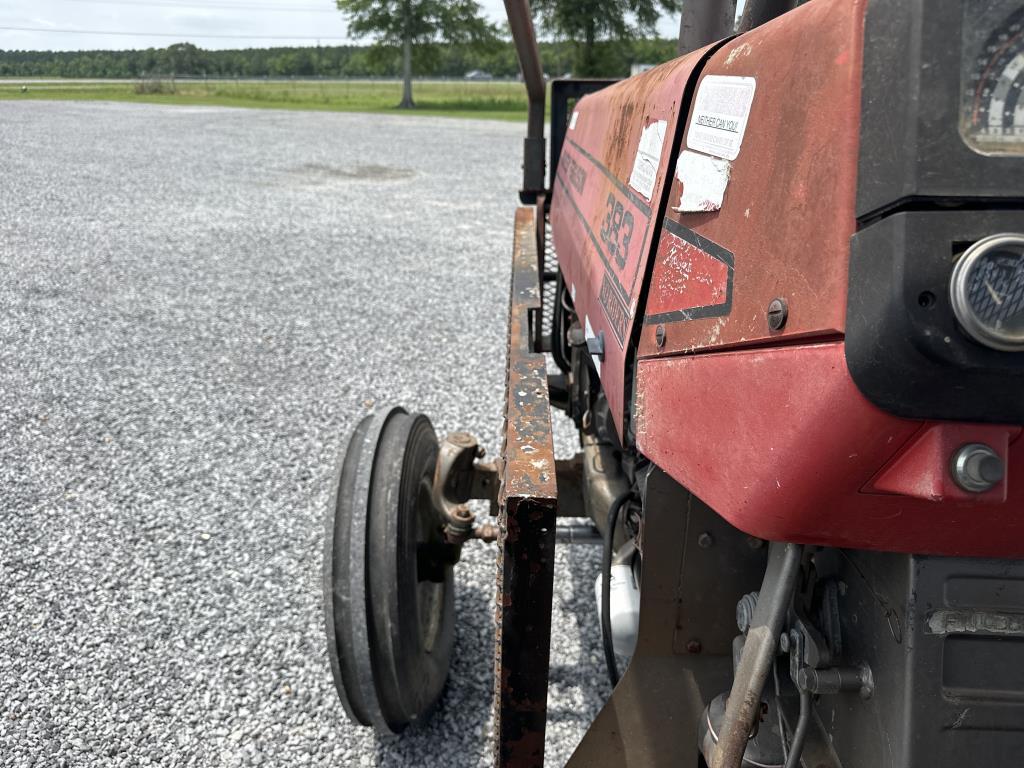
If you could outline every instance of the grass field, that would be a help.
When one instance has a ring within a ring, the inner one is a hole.
[[[184,80],[151,82],[117,81],[27,80],[6,80],[0,83],[0,99],[98,100],[149,103],[386,113],[405,113],[395,107],[401,98],[401,83],[390,81],[274,81]],[[418,108],[411,114],[417,114],[511,120],[525,120],[527,105],[525,89],[519,82],[421,81],[413,84],[413,95]]]

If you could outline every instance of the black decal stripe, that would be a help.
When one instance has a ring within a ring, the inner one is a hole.
[[[618,188],[620,192],[626,196],[650,219],[651,213],[651,209],[649,203],[631,188],[624,184],[605,166],[584,149],[571,139],[567,139],[568,143],[571,145],[595,166],[599,170]]]
[[[734,266],[734,258],[732,253],[716,243],[683,226],[673,219],[666,217],[663,224],[668,231],[727,265],[731,270]]]
[[[571,139],[565,139],[569,144],[584,157],[590,161],[620,192],[627,196],[632,203],[638,207],[645,216],[645,225],[638,256],[638,261],[636,266],[633,270],[631,285],[628,294],[613,272],[613,279],[625,299],[633,293],[640,270],[640,263],[650,246],[650,232],[653,219],[650,206],[636,193],[632,189],[625,185],[601,163]],[[561,174],[561,164],[558,172]],[[605,265],[608,266],[607,259]]]
[[[726,303],[698,307],[682,310],[677,310],[644,317],[644,325],[650,325],[693,320],[706,318],[726,316],[731,313],[732,305],[732,274],[730,270],[727,291]]]
[[[576,201],[569,188],[559,174],[557,180],[563,191],[569,200],[577,217],[583,225],[586,230],[595,249],[604,265],[606,274],[610,276],[624,303],[628,297],[623,287],[619,282],[617,277],[590,226],[588,221],[579,208]]]

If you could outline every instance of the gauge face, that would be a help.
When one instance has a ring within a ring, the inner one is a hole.
[[[1024,235],[1004,234],[989,237],[975,243],[963,254],[955,265],[950,284],[950,297],[954,311],[963,330],[976,341],[997,350],[1008,351],[1024,351]]]
[[[1024,8],[1019,0],[969,0],[965,5],[963,35],[961,132],[965,140],[973,149],[986,154],[1024,154]]]

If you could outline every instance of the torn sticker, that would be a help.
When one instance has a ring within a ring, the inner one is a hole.
[[[672,209],[678,212],[703,212],[716,211],[721,208],[726,188],[730,179],[731,165],[728,160],[713,157],[686,150],[679,155],[676,166],[676,175],[682,186],[682,195],[678,206]]]
[[[701,82],[696,96],[687,134],[687,147],[701,152],[734,161],[739,154],[753,99],[757,80],[751,77],[708,75]]]
[[[667,124],[666,120],[660,120],[651,123],[644,128],[641,135],[629,183],[630,186],[650,201],[652,197],[657,174],[660,164]]]
[[[571,116],[569,124],[569,130],[574,130],[576,126],[579,112],[574,110]]]

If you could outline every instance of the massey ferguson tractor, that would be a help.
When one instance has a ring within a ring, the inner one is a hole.
[[[737,25],[732,3],[686,0],[677,59],[623,81],[555,80],[550,87],[550,157],[544,135],[546,90],[527,0],[505,0],[530,102],[521,204],[514,217],[503,450],[487,462],[476,439],[462,432],[438,439],[427,417],[395,407],[365,417],[351,438],[329,516],[324,582],[329,654],[337,689],[352,721],[392,734],[425,719],[444,687],[455,630],[452,575],[467,540],[485,540],[498,547],[495,648],[495,766],[543,765],[554,551],[589,534],[604,547],[598,610],[613,692],[568,763],[569,767],[768,768],[1020,768],[1024,763],[1024,11],[1021,0],[747,0]],[[568,412],[579,431],[580,452],[572,461],[554,459],[552,408]],[[498,523],[475,520],[473,499],[489,500]]]

